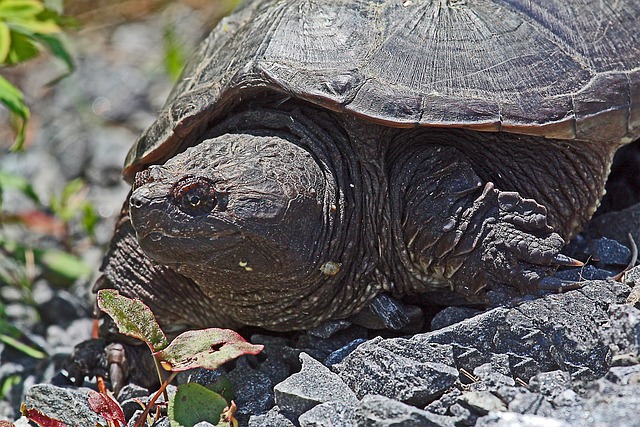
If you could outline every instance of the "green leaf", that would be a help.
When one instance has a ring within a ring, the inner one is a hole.
[[[21,176],[0,171],[0,191],[9,188],[15,189],[21,192],[30,199],[37,204],[40,205],[40,201],[39,198],[31,184],[28,180]]]
[[[9,52],[11,43],[11,39],[10,30],[7,24],[1,21],[0,22],[0,64],[3,64]]]
[[[47,358],[47,354],[41,351],[19,341],[14,338],[4,334],[0,334],[0,341],[14,348],[31,357],[38,359],[43,359]]]
[[[223,376],[216,381],[210,384],[204,385],[211,390],[221,395],[227,402],[231,402],[235,397],[233,390],[233,385],[231,381],[227,378]]]
[[[0,3],[0,17],[9,20],[16,18],[32,17],[45,10],[44,4],[36,0],[2,0]]]
[[[20,384],[23,380],[19,374],[14,374],[4,378],[5,379],[0,379],[0,399],[4,400],[12,388],[16,385]]]
[[[94,271],[91,267],[81,259],[74,255],[63,251],[55,250],[39,250],[35,251],[36,259],[36,263],[40,264],[50,273],[54,274],[56,278],[65,282],[74,282],[80,278],[89,276]]]
[[[196,383],[186,383],[179,386],[175,394],[170,399],[168,409],[168,415],[171,427],[192,427],[199,422],[206,421],[215,425],[219,422],[220,415],[227,405],[227,403],[223,397],[216,393]]]
[[[41,42],[53,55],[63,61],[67,68],[68,72],[64,75],[55,79],[57,80],[69,74],[74,70],[74,66],[73,59],[70,54],[65,47],[61,39],[58,35],[38,34],[34,34],[34,38]]]
[[[120,333],[137,338],[145,342],[153,352],[164,349],[168,344],[168,340],[156,321],[155,317],[149,308],[141,301],[137,299],[131,299],[120,295],[118,291],[108,289],[99,291],[97,300],[99,308],[113,318],[118,328]]]
[[[99,217],[94,206],[89,202],[85,202],[82,207],[82,214],[81,223],[83,228],[88,235],[95,238],[95,230],[97,225],[99,221]]]
[[[45,19],[19,18],[7,22],[11,30],[22,34],[29,37],[32,37],[36,34],[53,34],[61,32],[61,29],[54,19],[50,18]]]
[[[6,57],[5,63],[9,65],[14,65],[31,59],[37,56],[39,52],[39,48],[32,38],[19,32],[17,32],[12,29],[11,34],[11,44],[9,52]]]
[[[170,25],[166,25],[164,31],[163,39],[165,52],[164,61],[165,69],[168,75],[175,81],[179,78],[185,65],[186,57],[176,35],[174,27]]]
[[[0,100],[8,109],[11,115],[16,121],[18,124],[16,131],[16,138],[12,147],[12,150],[20,150],[24,142],[26,134],[26,123],[29,117],[29,110],[24,101],[23,94],[7,80],[0,75]]]
[[[216,369],[225,363],[245,354],[257,354],[263,349],[263,345],[254,345],[247,342],[236,332],[228,329],[211,328],[199,330],[190,330],[179,335],[164,349],[153,354],[165,369],[172,371],[182,371],[200,367],[211,370]]]

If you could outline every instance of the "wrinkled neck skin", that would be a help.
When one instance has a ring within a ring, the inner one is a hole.
[[[368,200],[379,193],[380,183],[367,182],[373,175],[385,180],[381,173],[365,173],[351,144],[351,137],[331,113],[294,107],[288,110],[254,109],[234,114],[207,133],[203,142],[176,156],[162,166],[155,166],[139,175],[131,200],[131,217],[141,247],[150,258],[194,280],[205,294],[214,299],[235,321],[274,330],[301,329],[311,327],[331,318],[344,318],[360,310],[381,290],[379,252],[370,215],[363,214],[365,209],[377,210],[378,200]],[[182,211],[182,205],[188,202],[193,180],[210,182],[204,191],[215,195],[212,213],[191,217]],[[379,147],[376,141],[371,141],[372,147]]]
[[[362,310],[379,292],[388,292],[398,297],[432,291],[432,300],[447,303],[457,286],[449,273],[462,265],[442,256],[459,230],[468,237],[480,236],[485,223],[494,222],[493,214],[479,214],[472,224],[477,232],[452,229],[448,222],[479,202],[486,182],[537,201],[547,207],[549,225],[568,240],[594,212],[602,192],[613,148],[581,142],[556,141],[513,135],[437,129],[393,129],[290,101],[272,107],[248,103],[247,111],[240,108],[207,132],[199,143],[161,165],[139,173],[130,203],[132,223],[141,247],[150,258],[192,279],[211,300],[213,305],[239,324],[259,326],[273,330],[307,329],[330,319],[345,318]]]

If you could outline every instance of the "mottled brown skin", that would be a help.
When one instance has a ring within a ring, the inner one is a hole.
[[[541,278],[553,272],[562,259],[554,258],[564,244],[592,214],[602,194],[613,147],[580,141],[555,141],[535,137],[445,129],[398,129],[372,124],[348,115],[328,112],[293,100],[275,107],[268,105],[237,109],[193,147],[165,162],[139,173],[119,230],[127,248],[113,247],[107,258],[101,287],[115,287],[150,304],[162,323],[176,327],[253,325],[275,330],[307,329],[329,319],[349,317],[361,310],[383,291],[398,297],[423,292],[442,294],[442,302],[453,292],[463,295],[469,302],[483,302],[484,290],[498,284],[508,284],[519,293],[534,290]],[[115,261],[123,251],[131,255]]]

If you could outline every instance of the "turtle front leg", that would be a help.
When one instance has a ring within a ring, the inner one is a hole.
[[[542,278],[553,273],[558,265],[570,264],[574,261],[558,253],[566,242],[548,225],[546,208],[532,199],[524,198],[517,192],[500,190],[491,182],[483,182],[474,170],[472,165],[462,153],[453,146],[416,145],[413,149],[398,150],[398,157],[392,159],[391,188],[394,222],[399,230],[394,234],[400,259],[419,284],[410,291],[425,292],[448,286],[472,302],[482,300],[481,290],[499,284],[508,284],[520,292],[534,291]]]

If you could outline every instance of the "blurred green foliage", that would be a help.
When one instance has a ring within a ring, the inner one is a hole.
[[[186,60],[186,54],[184,51],[183,45],[179,42],[174,26],[170,24],[166,24],[164,30],[163,36],[164,52],[165,52],[164,59],[164,63],[165,71],[173,81],[177,81],[184,67]]]
[[[61,26],[63,19],[55,10],[46,7],[40,0],[0,0],[0,66],[11,66],[32,59],[45,49],[64,62],[70,73],[73,68],[73,60],[61,40]],[[13,126],[16,131],[16,137],[13,147],[14,151],[21,149],[25,140],[26,124],[30,114],[29,110],[25,103],[22,92],[14,86],[4,77],[0,76],[0,101],[9,109]]]

